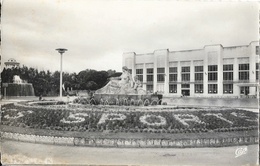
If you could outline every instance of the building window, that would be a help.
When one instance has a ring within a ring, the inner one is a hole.
[[[165,80],[164,74],[162,75],[163,74],[158,74],[157,77],[157,81],[160,82],[164,82]]]
[[[256,80],[259,80],[259,63],[256,63]]]
[[[239,80],[249,80],[249,64],[239,64]]]
[[[170,84],[169,87],[169,93],[177,93],[177,84]]]
[[[165,71],[165,68],[157,68],[157,73],[163,73],[164,75]]]
[[[208,68],[208,81],[217,81],[218,79],[218,72],[217,74],[218,66],[216,65],[209,65]]]
[[[153,74],[153,68],[147,68],[147,74]]]
[[[215,73],[208,73],[208,80],[211,81],[217,81],[218,76],[217,72]]]
[[[142,83],[143,79],[143,69],[136,69],[136,76],[138,77],[138,81],[139,79]]]
[[[183,81],[190,81],[190,67],[188,66],[184,67],[182,67],[182,69],[181,72],[182,70],[181,79]]]
[[[226,94],[233,94],[233,84],[223,84],[223,93]]]
[[[190,81],[190,74],[182,74],[182,81]]]
[[[178,77],[177,72],[177,67],[170,67],[169,70],[169,81],[171,82],[175,81],[176,83],[177,79],[177,75]]]
[[[227,64],[229,65],[223,65],[223,80],[233,80],[233,65],[231,64]]]
[[[153,93],[153,85],[147,85],[146,87],[146,91],[150,93]]]
[[[247,72],[243,71],[245,72],[239,72],[239,80],[249,80],[249,71]]]
[[[195,81],[203,81],[203,73],[195,73]]]
[[[172,81],[177,81],[177,74],[169,74],[170,78],[169,76],[170,81],[169,79],[170,83]]]
[[[259,55],[259,46],[256,46],[256,55]]]
[[[239,64],[239,70],[249,70],[249,64]]]
[[[203,93],[203,84],[195,84],[195,93]]]
[[[153,82],[153,75],[147,75],[147,82]]]
[[[209,65],[208,67],[208,71],[217,71],[218,70],[218,66],[216,65]]]
[[[147,82],[153,82],[153,68],[147,68]]]
[[[177,67],[170,67],[169,69],[169,73],[177,73]]]
[[[209,84],[208,87],[208,93],[211,94],[217,94],[218,93],[217,89],[217,87],[218,89],[217,84]]]
[[[136,74],[143,74],[143,69],[136,69]]]
[[[223,72],[223,80],[233,80],[233,72]]]
[[[195,81],[203,81],[203,66],[195,66]]]
[[[233,65],[231,64],[226,64],[228,65],[223,65],[223,71],[233,71]]]
[[[157,82],[164,82],[165,80],[165,68],[157,68]]]
[[[182,72],[190,72],[190,67],[188,66],[184,67],[182,67]]]
[[[195,72],[203,72],[203,66],[195,66]]]

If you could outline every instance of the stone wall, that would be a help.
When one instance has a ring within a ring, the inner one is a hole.
[[[19,141],[35,143],[51,144],[58,145],[78,146],[97,147],[107,147],[140,148],[178,148],[201,147],[217,147],[232,146],[247,145],[254,144],[258,144],[258,136],[245,136],[225,138],[209,138],[187,139],[122,139],[94,138],[89,138],[67,137],[45,136],[23,134],[7,132],[1,132],[1,138],[3,139]]]

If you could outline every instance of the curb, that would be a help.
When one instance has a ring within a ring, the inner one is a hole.
[[[209,138],[187,139],[128,139],[122,138],[118,139],[100,138],[90,138],[68,137],[46,136],[26,134],[7,132],[0,132],[2,139],[18,141],[34,143],[47,144],[68,146],[99,147],[135,148],[192,148],[213,147],[217,147],[238,146],[245,145],[258,144],[258,136],[245,136],[225,138]]]

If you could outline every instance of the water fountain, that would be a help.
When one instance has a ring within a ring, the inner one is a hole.
[[[140,80],[137,79],[139,78],[135,76],[133,81],[131,74],[126,66],[124,66],[122,75],[119,77],[110,78],[110,81],[102,88],[98,90],[94,93],[93,97],[97,104],[101,104],[105,101],[108,101],[108,103],[113,103],[114,100],[119,101],[123,100],[122,104],[125,105],[132,105],[130,104],[136,101],[139,105],[141,99],[141,103],[147,105],[151,104],[155,99],[156,103],[161,103],[156,101],[158,101],[162,98],[160,95],[154,94],[147,94],[147,92],[142,89],[142,84]],[[121,102],[117,102],[114,104],[118,104]]]
[[[5,96],[35,96],[33,85],[30,83],[28,83],[20,78],[18,75],[14,75],[13,79],[13,83],[3,83],[4,93]]]

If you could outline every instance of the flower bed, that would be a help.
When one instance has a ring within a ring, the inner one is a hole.
[[[2,106],[2,119],[1,123],[5,125],[29,128],[33,128],[68,131],[101,132],[107,131],[112,132],[143,132],[164,133],[209,132],[223,132],[243,130],[253,130],[257,129],[258,123],[258,114],[248,111],[236,109],[209,109],[187,108],[160,108],[160,111],[150,111],[146,108],[134,107],[105,107],[89,106],[81,109],[73,108],[53,108],[46,106],[41,106],[9,105],[11,104]],[[170,109],[176,109],[173,111]]]

